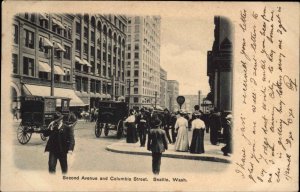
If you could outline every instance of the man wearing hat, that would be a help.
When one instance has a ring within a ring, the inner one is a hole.
[[[56,172],[56,168],[57,160],[59,160],[61,166],[62,174],[66,174],[68,170],[67,158],[67,154],[72,154],[75,145],[74,134],[73,126],[69,126],[63,123],[63,116],[61,113],[57,112],[54,116],[55,120],[50,123],[48,129],[43,133],[45,137],[49,136],[49,137],[45,150],[45,152],[49,152],[49,159],[48,164],[50,173],[54,173]]]
[[[226,144],[223,148],[222,146],[221,152],[222,151],[224,156],[229,156],[229,153],[232,153],[232,134],[231,136],[232,132],[231,130],[232,120],[232,116],[233,115],[229,114],[224,118],[226,119],[226,123],[224,125],[224,135]]]
[[[151,124],[151,128],[152,128],[149,133],[148,140],[147,149],[150,151],[152,151],[152,170],[155,175],[158,175],[160,171],[161,160],[162,152],[163,152],[168,149],[168,145],[165,131],[159,128],[161,124],[161,122],[159,118],[157,117],[154,119],[152,119]]]
[[[140,110],[140,114],[137,117],[137,121],[136,119],[138,132],[139,134],[140,142],[140,146],[143,147],[145,146],[146,139],[146,135],[149,125],[148,118],[144,109],[145,108],[141,108]]]

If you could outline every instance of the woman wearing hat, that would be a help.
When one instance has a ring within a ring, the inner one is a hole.
[[[136,123],[135,111],[132,109],[130,109],[129,114],[130,114],[128,118],[125,121],[125,122],[127,125],[127,135],[126,142],[129,143],[134,143],[138,142],[136,126],[136,125],[135,121]]]
[[[195,119],[192,122],[192,127],[193,131],[192,140],[190,148],[190,153],[196,153],[200,154],[205,152],[204,149],[204,132],[205,126],[204,122],[199,118],[201,118],[201,114],[200,112],[196,112],[193,114]]]
[[[68,154],[72,154],[75,144],[74,135],[74,131],[73,126],[69,126],[63,123],[63,116],[61,113],[57,112],[54,116],[55,120],[51,122],[48,128],[43,134],[45,137],[49,136],[49,137],[45,150],[45,152],[49,152],[49,159],[48,163],[49,167],[49,171],[50,173],[54,173],[56,172],[56,168],[57,160],[59,160],[61,166],[62,174],[66,174],[68,170],[67,155]]]
[[[176,151],[180,151],[184,152],[189,150],[188,132],[188,122],[184,117],[185,113],[182,111],[179,112],[180,117],[178,118],[176,122],[175,127],[177,134],[177,136],[175,144],[175,149]]]

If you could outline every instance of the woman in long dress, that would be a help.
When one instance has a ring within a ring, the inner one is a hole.
[[[134,143],[138,142],[137,135],[136,125],[135,121],[136,123],[136,118],[134,112],[133,108],[132,110],[131,108],[129,113],[130,113],[129,117],[125,120],[125,122],[127,125],[127,133],[126,142],[129,143]]]
[[[175,129],[177,133],[177,136],[175,144],[175,149],[176,151],[180,151],[185,152],[189,150],[188,132],[188,121],[184,118],[184,114],[181,110],[181,112],[179,112],[180,117],[177,120],[175,124]]]
[[[204,134],[205,126],[204,122],[199,118],[201,118],[201,114],[199,111],[198,113],[194,113],[195,118],[192,122],[192,126],[193,132],[192,140],[190,148],[190,153],[196,153],[200,154],[205,152],[204,147]]]

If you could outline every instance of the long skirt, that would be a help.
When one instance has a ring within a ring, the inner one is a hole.
[[[138,142],[137,132],[136,128],[135,123],[128,123],[127,131],[127,135],[126,142],[129,143],[134,143]]]
[[[177,151],[181,151],[185,152],[189,150],[188,132],[188,129],[185,127],[179,127],[177,136],[175,144],[175,150]]]
[[[204,129],[194,129],[193,133],[192,140],[190,148],[190,153],[196,153],[200,154],[205,152],[204,147]]]

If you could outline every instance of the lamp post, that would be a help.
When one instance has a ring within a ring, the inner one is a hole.
[[[156,110],[157,100],[157,91],[155,91],[155,108]]]
[[[51,90],[50,95],[53,96],[54,96],[54,48],[53,46],[48,50],[50,50],[51,54],[50,52],[51,56],[50,62],[51,64]]]
[[[131,83],[134,82],[128,79],[127,81],[129,89],[128,94],[128,105],[130,109],[130,105],[131,91],[131,87],[132,87],[135,85],[131,86]]]

